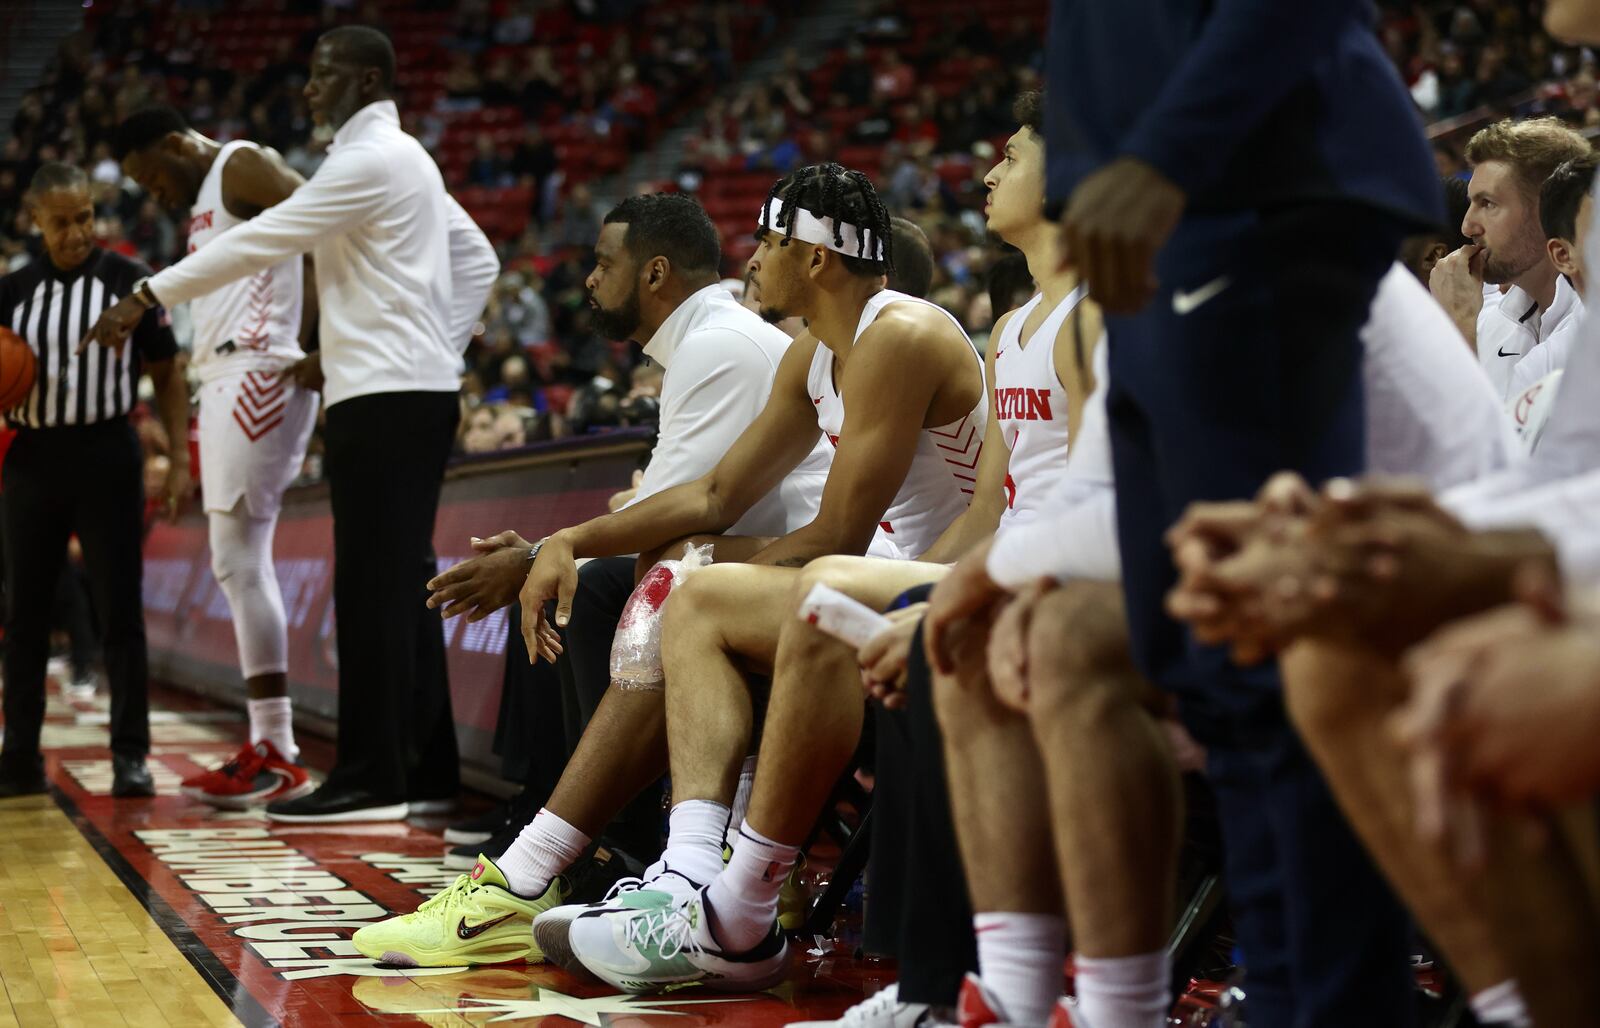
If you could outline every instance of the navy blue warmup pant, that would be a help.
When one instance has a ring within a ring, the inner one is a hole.
[[[1158,259],[1161,291],[1138,316],[1108,318],[1111,376],[1108,398],[1127,609],[1136,658],[1153,681],[1178,695],[1186,725],[1208,748],[1227,855],[1226,880],[1245,963],[1252,1026],[1405,1026],[1411,1022],[1406,917],[1352,834],[1286,719],[1276,668],[1238,669],[1218,648],[1199,646],[1161,607],[1176,574],[1162,535],[1192,501],[1249,498],[1276,470],[1297,469],[1313,482],[1362,471],[1365,454],[1358,329],[1405,230],[1399,221],[1363,205],[1332,203],[1270,212],[1188,216]]]

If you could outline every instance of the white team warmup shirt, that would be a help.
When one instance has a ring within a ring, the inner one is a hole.
[[[1583,303],[1564,276],[1558,276],[1554,300],[1549,308],[1541,312],[1536,301],[1520,287],[1509,287],[1497,302],[1486,301],[1478,317],[1476,347],[1479,360],[1502,399],[1510,401],[1549,372],[1562,367],[1583,310]],[[1519,376],[1520,365],[1548,346],[1553,346]]]
[[[866,554],[897,559],[915,559],[928,550],[948,525],[967,508],[975,487],[977,465],[988,416],[988,388],[984,388],[976,405],[960,421],[919,432],[916,453],[898,492],[885,512]],[[835,447],[845,424],[844,402],[835,387],[833,376],[833,352],[819,340],[808,373],[808,387],[817,411],[818,426]],[[887,288],[873,295],[866,303],[854,334],[853,345],[884,309],[895,302],[927,305],[949,319],[972,346],[958,320],[935,304]],[[971,351],[982,372],[982,360],[974,346]]]
[[[665,320],[644,348],[644,353],[663,367],[658,439],[633,504],[662,491],[694,480],[709,472],[755,420],[768,401],[779,364],[792,339],[737,302],[720,283],[693,293]],[[809,456],[729,530],[729,534],[768,537],[783,536],[811,522],[816,516],[833,449],[821,440]]]
[[[303,355],[298,339],[303,304],[303,264],[298,254],[194,299],[189,305],[194,328],[191,364],[199,376],[199,437],[200,477],[204,507],[209,512],[231,512],[242,500],[247,513],[261,519],[278,513],[283,493],[300,472],[318,408],[318,394],[300,389],[280,373]],[[223,201],[222,181],[226,162],[239,150],[256,144],[239,141],[224,144],[201,184],[190,216],[188,252],[192,254],[224,241],[225,236],[247,222],[229,212]]]
[[[303,295],[303,262],[299,254],[265,268],[246,278],[236,279],[193,299],[189,304],[194,330],[191,363],[202,381],[250,370],[278,370],[304,357],[299,341]],[[236,141],[224,144],[202,182],[190,214],[187,251],[192,255],[247,221],[230,213],[223,202],[222,180],[226,163],[239,149],[255,148],[254,142]]]
[[[1420,475],[1436,492],[1490,473],[1508,464],[1514,445],[1500,413],[1496,395],[1450,319],[1423,286],[1398,263],[1381,280],[1361,336],[1364,347],[1368,466],[1374,473]],[[996,539],[985,566],[994,582],[1017,590],[1038,578],[1112,580],[1120,577],[1110,440],[1104,399],[1109,378],[1103,341],[1096,355],[1097,388],[1086,405],[1078,437],[1068,458],[1067,473],[1058,480],[1047,507],[1054,513]]]
[[[1020,340],[1025,321],[1043,302],[1043,294],[1036,295],[1011,316],[1000,336],[990,342],[995,349],[992,417],[998,419],[1002,437],[1009,449],[1006,483],[1006,503],[996,533],[1030,522],[1046,510],[1051,486],[1065,471],[1068,459],[1068,395],[1057,374],[1054,358],[1055,341],[1062,326],[1088,292],[1081,284],[1052,308],[1026,344]]]

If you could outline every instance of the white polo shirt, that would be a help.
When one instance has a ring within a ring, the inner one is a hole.
[[[336,132],[327,157],[313,177],[281,203],[229,231],[226,238],[187,257],[151,278],[149,286],[164,306],[188,301],[303,252],[314,253],[320,309],[320,341],[327,405],[365,394],[410,391],[457,392],[463,367],[461,354],[500,267],[491,244],[446,190],[435,161],[417,140],[402,130],[395,102],[384,100],[364,106]]]
[[[760,414],[770,396],[777,369],[792,339],[735,301],[720,282],[693,293],[666,319],[644,348],[644,353],[663,367],[658,440],[633,503],[707,474]],[[814,520],[831,461],[831,449],[820,439],[810,455],[730,529],[730,534],[769,537],[783,536]]]
[[[1507,289],[1498,303],[1486,302],[1478,317],[1476,347],[1479,360],[1503,401],[1511,400],[1552,370],[1558,369],[1564,361],[1583,311],[1583,303],[1564,276],[1558,276],[1555,296],[1548,310],[1540,311],[1537,303],[1527,292],[1516,286]],[[1535,357],[1539,359],[1518,377],[1519,365]]]

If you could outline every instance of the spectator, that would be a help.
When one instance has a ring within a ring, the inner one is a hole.
[[[495,24],[492,35],[495,43],[504,46],[514,46],[526,44],[534,37],[537,8],[533,0],[517,0],[509,13],[499,19]]]
[[[873,93],[876,98],[891,103],[907,99],[911,96],[915,83],[915,73],[913,68],[903,60],[899,52],[892,48],[885,50],[881,59],[873,74]]]
[[[553,52],[549,46],[537,46],[528,52],[521,80],[519,103],[526,116],[536,120],[542,116],[548,106],[560,100],[562,93],[562,78],[554,64]]]
[[[518,98],[518,90],[512,70],[510,58],[503,53],[493,58],[484,76],[481,97],[483,104],[490,107],[508,106],[516,103]]]
[[[467,178],[472,185],[489,188],[498,187],[509,184],[510,174],[508,164],[499,152],[491,136],[487,133],[479,133],[474,141],[475,150],[473,159],[469,165]]]
[[[875,95],[868,110],[855,122],[851,129],[851,137],[854,142],[866,145],[882,144],[893,137],[895,120],[884,99]]]
[[[536,197],[542,193],[545,181],[557,168],[557,155],[554,147],[545,137],[542,129],[537,121],[529,121],[525,127],[523,137],[513,153],[509,168],[511,174],[518,184],[531,189]]]
[[[585,248],[589,247],[598,233],[601,221],[601,213],[587,184],[580,182],[574,184],[566,200],[561,206],[560,214],[552,227],[552,231],[547,243],[554,250]]]
[[[507,328],[520,346],[529,347],[548,340],[553,335],[549,308],[539,289],[528,282],[520,272],[508,272],[502,275],[491,303],[492,316],[496,325]]]
[[[866,58],[865,48],[859,39],[852,39],[848,45],[845,61],[841,64],[834,78],[830,95],[835,103],[842,106],[855,107],[864,107],[872,96],[874,76],[872,67]]]
[[[459,51],[451,55],[450,67],[446,73],[444,81],[447,96],[453,110],[471,110],[480,107],[483,81],[474,63],[471,52]]]

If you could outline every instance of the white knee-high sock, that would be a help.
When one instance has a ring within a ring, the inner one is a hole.
[[[722,851],[730,809],[722,804],[707,800],[686,800],[673,806],[669,815],[669,838],[660,861],[653,868],[677,873],[698,887],[708,885],[722,870]]]
[[[1080,955],[1075,960],[1075,982],[1078,1007],[1076,1016],[1086,1028],[1161,1028],[1166,1025],[1169,1005],[1170,959],[1164,949],[1149,953],[1119,958],[1086,958]]]
[[[712,932],[727,952],[736,953],[751,949],[771,930],[778,911],[780,889],[798,859],[799,847],[776,842],[755,831],[747,821],[742,825],[729,865],[706,890],[706,904],[710,911]]]
[[[567,868],[590,844],[591,838],[549,810],[541,808],[534,820],[524,827],[511,847],[499,857],[490,855],[516,894],[526,897],[538,897],[546,891],[552,879]]]
[[[1513,979],[1509,979],[1475,994],[1470,999],[1470,1005],[1474,1015],[1479,1021],[1509,1024],[1521,1028],[1528,1028],[1532,1023],[1517,982]]]
[[[1052,1008],[1064,990],[1065,922],[1060,915],[1012,912],[984,912],[975,914],[973,921],[977,944],[979,976],[1001,1005],[1008,1022],[1020,1025],[1042,1025],[1049,1019]]]

